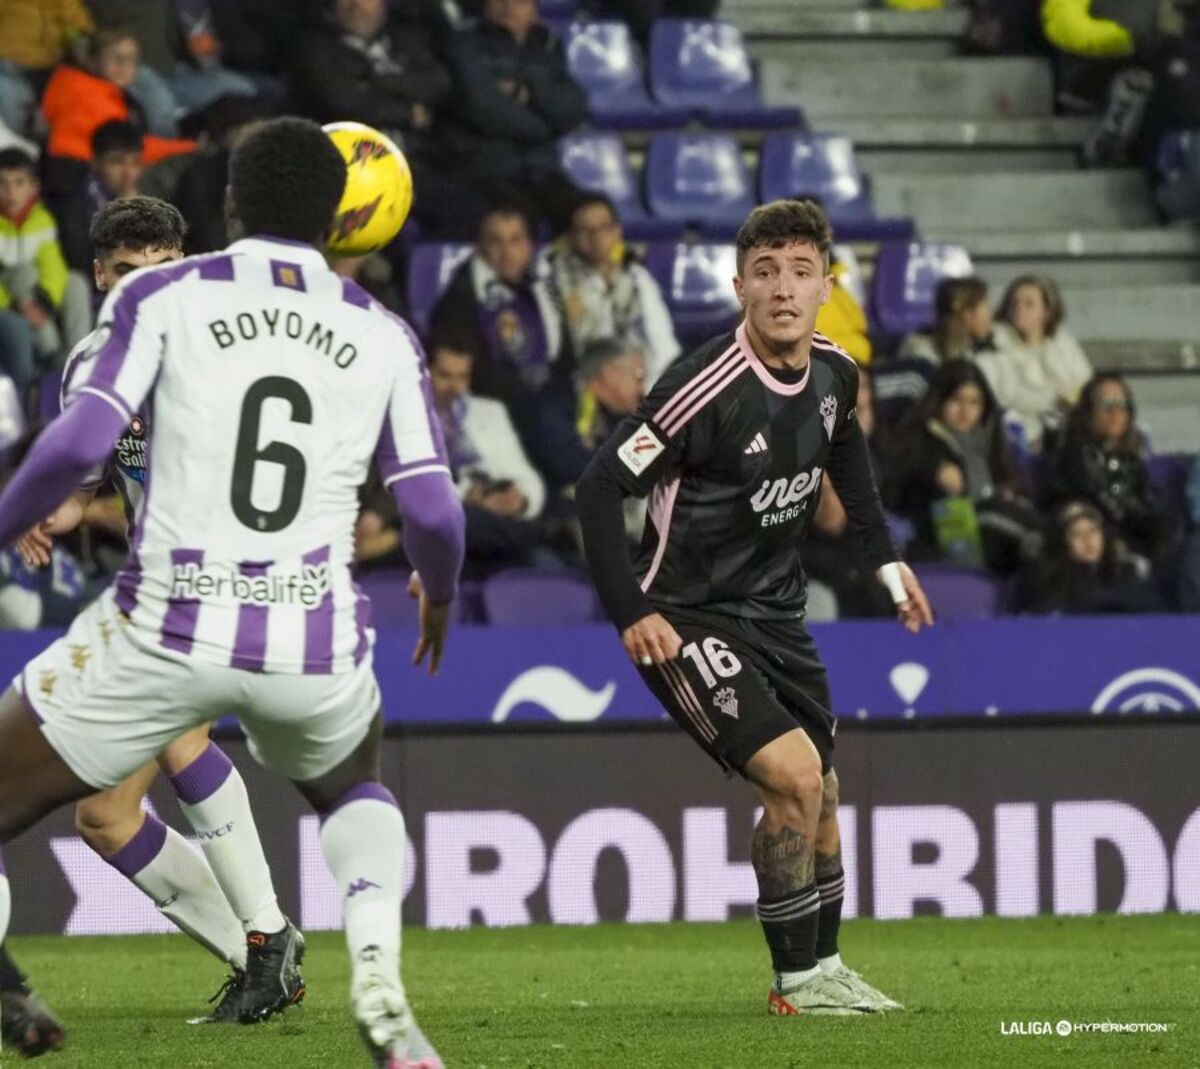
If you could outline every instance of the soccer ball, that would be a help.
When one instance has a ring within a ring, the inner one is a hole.
[[[323,126],[346,162],[348,171],[347,182],[326,247],[329,253],[336,256],[362,256],[378,250],[393,240],[405,223],[412,205],[413,187],[411,171],[403,153],[390,139],[371,127],[355,122],[339,122]]]

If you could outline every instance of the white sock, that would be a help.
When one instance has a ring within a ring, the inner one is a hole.
[[[106,862],[119,871],[155,902],[156,907],[178,927],[218,957],[239,969],[245,967],[246,953],[244,933],[205,859],[191,847],[183,837],[147,813],[142,826],[132,839]]]
[[[245,932],[255,931],[273,933],[283,929],[287,922],[278,906],[270,873],[250,806],[244,782],[228,757],[211,742],[207,749],[186,769],[170,778],[178,796],[182,811],[194,830],[214,875]]]
[[[776,990],[782,993],[792,990],[819,975],[822,971],[819,965],[807,970],[776,973]]]
[[[831,973],[843,967],[843,962],[839,953],[835,953],[827,958],[818,958],[818,963],[823,973]]]
[[[9,882],[6,876],[2,852],[0,855],[0,945],[6,938],[11,915],[11,896]]]
[[[347,792],[324,817],[319,838],[326,862],[344,896],[344,929],[353,968],[357,968],[363,950],[372,946],[379,947],[379,962],[385,976],[399,980],[405,829],[403,817],[392,794],[379,783],[363,783]]]

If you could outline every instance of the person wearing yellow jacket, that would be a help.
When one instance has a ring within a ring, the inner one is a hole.
[[[829,300],[819,309],[815,328],[844,349],[861,365],[869,364],[872,357],[872,346],[868,334],[867,318],[863,309],[847,285],[848,269],[835,261],[831,268],[834,281]]]
[[[54,318],[62,310],[68,287],[68,269],[58,242],[55,220],[40,199],[34,160],[20,148],[0,149],[0,362],[0,369],[10,376],[23,400],[37,369],[38,358],[47,361],[62,352],[63,341]]]

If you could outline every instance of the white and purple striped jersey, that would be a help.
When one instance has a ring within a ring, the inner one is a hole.
[[[373,645],[367,600],[359,593],[350,573],[359,492],[374,457],[389,488],[417,474],[449,473],[421,347],[408,326],[353,284],[332,272],[314,247],[276,239],[253,238],[235,242],[227,251],[136,271],[109,295],[90,345],[74,359],[68,393],[101,397],[131,424],[127,432],[145,445],[143,495],[135,516],[128,563],[115,582],[115,599],[138,640],[217,664],[276,673],[341,673],[360,663]],[[121,478],[137,482],[135,467],[124,464],[119,443],[114,465]]]

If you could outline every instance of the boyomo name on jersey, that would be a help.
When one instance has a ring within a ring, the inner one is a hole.
[[[762,516],[761,523],[763,527],[773,526],[796,518],[803,512],[806,501],[821,485],[822,468],[817,466],[808,471],[800,473],[790,480],[784,477],[773,480],[764,480],[760,488],[751,499],[751,506],[756,513],[768,513]],[[767,512],[770,508],[778,511]]]
[[[357,348],[352,343],[336,341],[333,330],[318,321],[307,322],[299,312],[292,310],[285,311],[277,307],[237,314],[232,320],[214,319],[206,325],[220,349],[228,348],[239,342],[250,342],[280,338],[298,341],[332,358],[334,365],[341,369],[348,368],[358,356]]]

